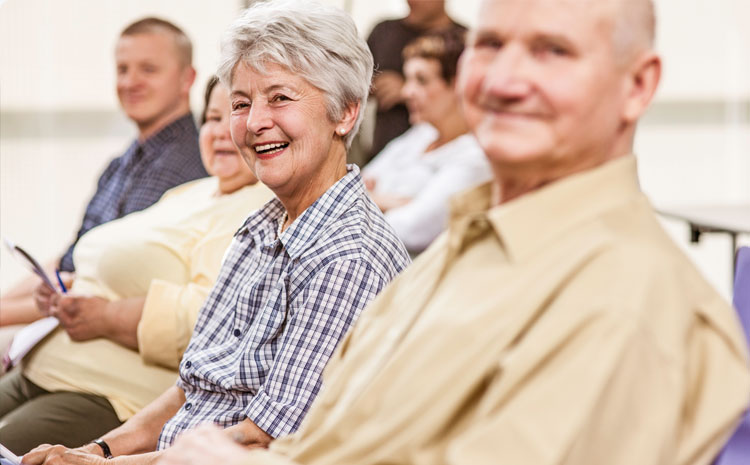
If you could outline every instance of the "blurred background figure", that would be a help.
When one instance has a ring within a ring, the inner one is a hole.
[[[200,160],[197,131],[189,103],[189,93],[195,78],[195,71],[192,66],[192,44],[186,34],[175,25],[162,19],[150,17],[133,22],[122,31],[115,47],[116,75],[116,91],[122,110],[137,127],[138,135],[123,154],[111,161],[98,180],[96,191],[89,202],[75,239],[60,259],[47,265],[51,272],[56,268],[68,272],[75,271],[73,253],[78,240],[92,228],[152,205],[169,189],[185,182],[208,176]],[[32,293],[38,282],[36,276],[30,276],[4,295],[0,301],[0,327],[31,322],[40,316],[34,305]],[[4,339],[0,334],[0,347],[5,347]]]
[[[403,52],[405,82],[402,89],[412,127],[387,145],[363,170],[365,181],[371,195],[412,255],[421,252],[445,229],[450,196],[491,178],[490,167],[473,135],[469,134],[455,89],[456,66],[464,47],[464,30],[454,29],[440,33],[423,36],[408,45]]]
[[[428,32],[456,29],[466,31],[465,27],[452,20],[445,11],[445,0],[408,0],[409,14],[404,18],[387,20],[379,23],[374,27],[367,40],[368,45],[373,54],[376,71],[373,80],[373,94],[377,101],[377,109],[372,146],[369,159],[379,153],[387,143],[403,133],[410,127],[409,118],[402,91],[404,83],[402,51],[404,47],[418,37]]]
[[[194,181],[172,189],[151,207],[93,228],[81,237],[73,255],[77,273],[70,294],[59,296],[40,284],[36,294],[41,312],[56,316],[62,326],[29,355],[22,366],[11,371],[0,380],[0,437],[5,446],[20,454],[42,443],[58,443],[77,446],[93,440],[126,420],[175,383],[178,364],[191,336],[199,310],[218,274],[222,257],[243,220],[273,196],[270,190],[258,181],[232,142],[229,130],[229,91],[214,78],[209,82],[200,136],[201,155],[206,169],[213,177]]]

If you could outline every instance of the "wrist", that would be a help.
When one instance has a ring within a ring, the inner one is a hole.
[[[116,340],[118,328],[117,315],[116,303],[112,301],[106,301],[103,306],[102,316],[101,320],[101,325],[99,331],[99,336],[112,340]]]
[[[107,459],[113,458],[110,447],[104,440],[100,439],[95,439],[87,446],[91,446],[95,451],[96,455],[99,455]]]

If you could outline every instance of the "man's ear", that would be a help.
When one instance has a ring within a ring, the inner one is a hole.
[[[196,70],[191,66],[186,66],[182,72],[182,90],[185,95],[189,95],[190,90],[196,78]]]
[[[345,107],[343,114],[336,127],[336,131],[340,134],[348,134],[352,129],[358,117],[360,109],[360,101],[355,103],[351,103]]]
[[[626,98],[623,110],[623,120],[629,123],[635,123],[646,110],[654,96],[660,80],[662,66],[660,57],[651,51],[642,55],[634,61],[628,73],[627,80]]]

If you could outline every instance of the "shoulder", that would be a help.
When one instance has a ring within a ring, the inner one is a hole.
[[[318,237],[313,246],[305,254],[308,260],[317,262],[323,266],[336,261],[358,261],[367,263],[375,272],[390,279],[406,267],[411,262],[403,244],[377,207],[363,190],[343,214],[329,223]]]
[[[402,19],[388,19],[390,20],[385,20],[378,23],[374,26],[370,34],[370,38],[376,37],[380,35],[388,33],[396,29],[403,29],[403,23]]]
[[[730,308],[690,261],[661,228],[654,214],[641,206],[631,205],[602,216],[598,221],[610,238],[607,245],[594,254],[571,281],[568,289],[561,293],[586,295],[587,307],[593,313],[621,320],[628,320],[656,335],[667,350],[679,349],[685,336],[696,320],[707,318],[719,322],[732,317]]]
[[[170,189],[166,191],[162,199],[187,199],[195,197],[206,198],[210,196],[214,192],[217,187],[217,182],[215,177],[207,177],[186,182]]]

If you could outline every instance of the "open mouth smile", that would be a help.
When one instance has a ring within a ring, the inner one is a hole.
[[[273,143],[259,144],[252,147],[258,155],[267,157],[278,153],[284,150],[289,144],[288,142],[277,142]]]

